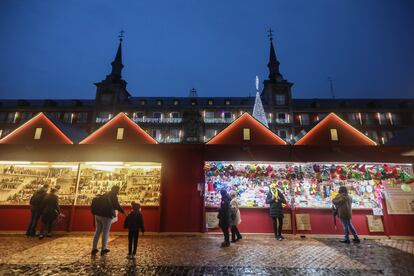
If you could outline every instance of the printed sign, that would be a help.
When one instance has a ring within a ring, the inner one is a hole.
[[[219,226],[219,219],[217,218],[218,212],[206,212],[206,219],[207,227],[210,228],[218,228]]]
[[[381,216],[379,216],[367,215],[368,225],[369,231],[372,232],[384,232],[384,229]]]
[[[296,214],[296,224],[297,230],[311,230],[311,227],[310,218],[309,214]]]

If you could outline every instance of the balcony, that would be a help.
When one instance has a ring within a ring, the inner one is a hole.
[[[163,138],[155,139],[160,143],[179,143],[181,142],[181,138],[177,137],[165,137],[167,138]]]
[[[104,123],[108,122],[111,118],[103,118],[97,117],[96,119],[96,123]]]
[[[289,124],[290,123],[289,119],[280,119],[276,118],[275,121],[275,123],[280,124]]]
[[[204,118],[204,123],[232,123],[235,119],[233,118]]]
[[[145,117],[141,118],[133,118],[133,121],[136,123],[166,123],[175,124],[180,123],[182,122],[182,118],[152,118]]]

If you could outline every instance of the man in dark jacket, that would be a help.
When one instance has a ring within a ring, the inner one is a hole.
[[[44,198],[46,197],[49,185],[48,184],[44,184],[43,186],[34,193],[30,199],[31,212],[31,216],[29,224],[26,233],[27,236],[31,236],[32,237],[36,235],[36,227],[41,214],[41,208]]]
[[[221,245],[221,247],[226,247],[230,246],[230,241],[229,230],[231,219],[231,215],[230,217],[231,211],[230,204],[231,198],[225,189],[220,190],[221,196],[221,203],[220,208],[218,213],[219,225],[219,226],[223,232],[224,237],[224,241]]]
[[[57,190],[56,188],[51,188],[50,193],[46,195],[41,206],[41,216],[42,226],[41,231],[39,235],[39,239],[44,239],[45,229],[47,232],[46,236],[51,237],[52,235],[51,231],[52,231],[53,224],[59,215],[60,211],[58,197],[56,194]]]
[[[344,239],[339,242],[346,243],[350,244],[349,235],[350,230],[354,237],[353,241],[359,244],[360,240],[353,225],[351,221],[352,215],[352,198],[348,194],[347,188],[344,186],[339,187],[338,195],[333,199],[333,203],[336,207],[339,218],[340,218],[344,228]]]
[[[286,204],[286,200],[282,192],[277,187],[274,183],[270,185],[270,189],[267,195],[266,202],[266,203],[270,205],[269,212],[273,222],[273,226],[275,237],[276,239],[280,241],[284,239],[282,235],[283,219],[284,215],[283,214],[283,205]]]
[[[125,214],[124,210],[120,205],[118,200],[119,186],[113,186],[110,191],[101,196],[101,201],[100,208],[94,212],[95,219],[96,229],[93,241],[92,255],[96,255],[98,251],[97,247],[100,235],[102,234],[102,242],[101,255],[104,255],[110,251],[107,247],[107,243],[112,222],[115,217],[115,210],[117,210],[123,214]]]

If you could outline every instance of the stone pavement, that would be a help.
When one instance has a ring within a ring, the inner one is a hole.
[[[136,260],[127,260],[127,236],[112,235],[108,247],[111,251],[106,257],[99,256],[92,258],[90,255],[92,234],[88,235],[66,235],[40,240],[18,235],[0,235],[0,275],[162,275],[354,275],[414,275],[414,242],[401,240],[364,240],[359,244],[342,244],[333,239],[288,238],[283,241],[277,241],[269,236],[245,235],[243,239],[227,248],[220,248],[221,236],[213,235],[171,236],[157,235],[140,237],[138,253]]]

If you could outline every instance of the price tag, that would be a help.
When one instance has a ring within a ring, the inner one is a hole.
[[[382,208],[373,208],[372,211],[373,211],[373,215],[376,216],[383,216],[383,212]]]

